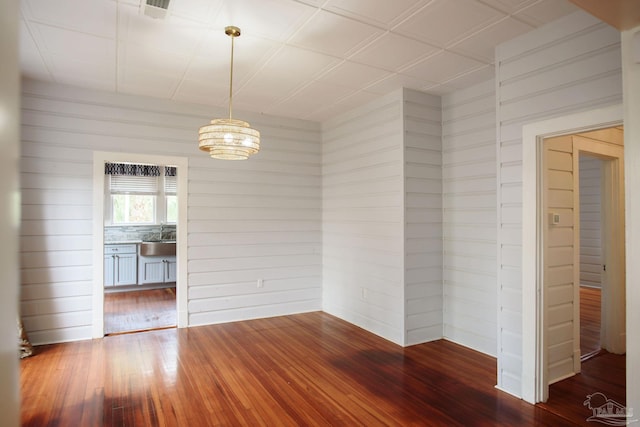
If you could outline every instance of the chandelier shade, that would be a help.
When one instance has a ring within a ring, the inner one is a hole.
[[[233,38],[240,36],[240,29],[236,27],[230,26],[225,28],[225,33],[232,38],[231,49],[230,83],[229,98],[229,118],[214,119],[208,124],[199,128],[199,149],[208,152],[212,158],[227,160],[243,160],[258,152],[260,147],[260,132],[250,127],[249,123],[232,118],[233,74],[233,59],[234,47]]]
[[[228,160],[243,160],[259,151],[260,141],[260,135],[259,131],[252,129],[248,123],[244,121],[228,118],[230,119],[213,119],[209,125],[202,126],[199,131],[199,149],[208,152],[212,158]]]

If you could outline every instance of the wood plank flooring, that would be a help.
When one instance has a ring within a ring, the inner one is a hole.
[[[576,422],[582,420],[583,425],[602,425],[596,422],[586,422],[585,418],[593,414],[583,404],[588,395],[598,392],[603,393],[606,397],[624,405],[626,401],[626,356],[604,352],[582,363],[581,368],[581,373],[550,386],[548,402],[537,405],[548,411],[557,414],[566,419]]]
[[[590,414],[583,406],[584,390],[566,402],[575,418],[565,418],[543,407],[530,405],[495,388],[496,362],[493,358],[444,340],[403,348],[325,313],[316,312],[297,315],[217,325],[110,336],[103,339],[38,347],[36,356],[21,361],[22,421],[25,426],[290,426],[312,425],[421,426],[537,425],[560,426],[581,425]]]
[[[156,289],[110,293],[105,293],[104,312],[104,334],[109,334],[165,328],[176,326],[176,301],[175,288]]]
[[[580,286],[580,330],[581,338],[580,345],[582,358],[589,357],[601,350],[600,342],[601,308],[601,289]]]

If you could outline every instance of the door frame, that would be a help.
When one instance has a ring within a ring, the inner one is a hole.
[[[542,143],[545,138],[572,134],[621,125],[624,117],[623,106],[619,104],[603,108],[591,110],[524,125],[522,141],[523,175],[522,244],[522,384],[521,396],[524,400],[531,403],[543,402],[548,394],[548,385],[546,381],[543,326],[544,316],[543,291],[542,283],[543,279],[542,234],[543,229],[542,196],[539,191],[542,187]]]
[[[127,162],[176,166],[178,170],[177,179],[178,215],[176,230],[176,249],[177,269],[176,298],[177,328],[188,327],[187,268],[187,233],[188,157],[183,157],[130,153],[95,151],[93,158],[93,288],[92,313],[92,338],[102,338],[104,334],[104,287],[103,283],[104,271],[103,259],[104,247],[104,194],[105,182],[104,163],[109,162]]]

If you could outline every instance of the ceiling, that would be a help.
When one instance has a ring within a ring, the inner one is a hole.
[[[230,38],[223,33],[226,25],[241,27],[242,36],[235,40],[233,109],[319,121],[332,117],[401,87],[405,87],[434,94],[442,94],[490,79],[494,74],[494,46],[577,10],[576,6],[565,0],[172,0],[166,17],[158,20],[145,15],[140,0],[21,0],[20,45],[22,75],[35,79],[128,94],[135,94],[226,108],[229,92]]]

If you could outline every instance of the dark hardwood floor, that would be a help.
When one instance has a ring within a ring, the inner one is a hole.
[[[175,288],[156,289],[110,293],[105,293],[104,310],[104,331],[105,335],[128,332],[142,331],[176,326],[176,301]]]
[[[584,404],[587,396],[598,392],[603,393],[606,397],[625,406],[626,399],[626,356],[602,352],[602,353],[585,361],[581,365],[581,373],[550,386],[548,402],[537,405],[568,420],[575,422],[582,420],[581,425],[603,425],[597,422],[587,422],[586,418],[593,414]]]
[[[493,358],[444,340],[403,348],[325,313],[316,312],[305,314],[183,329],[167,329],[141,333],[110,336],[102,339],[38,347],[36,356],[21,361],[22,421],[24,426],[298,426],[302,425],[429,426],[529,426],[533,425],[566,426],[583,424],[589,412],[582,404],[587,390],[610,390],[603,385],[611,379],[608,375],[593,376],[583,388],[563,390],[568,417],[558,415],[546,407],[530,405],[495,388],[497,362]]]
[[[599,352],[601,348],[600,343],[601,307],[601,289],[595,288],[580,286],[580,330],[581,338],[580,344],[582,359],[587,358]]]

